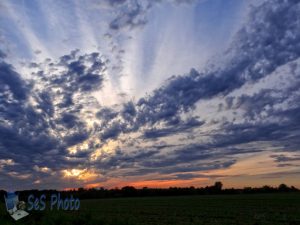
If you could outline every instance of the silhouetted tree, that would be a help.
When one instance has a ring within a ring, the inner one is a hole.
[[[278,186],[278,190],[281,192],[286,192],[290,190],[290,188],[285,184],[281,184]]]
[[[187,187],[183,188],[181,187],[159,188],[149,188],[145,187],[141,189],[137,189],[131,186],[126,186],[120,189],[118,188],[111,189],[97,188],[86,189],[84,188],[80,188],[67,191],[60,191],[61,197],[66,198],[72,194],[74,198],[75,197],[81,199],[109,198],[125,197],[148,196],[168,196],[191,195],[198,195],[221,194],[244,194],[265,193],[288,192],[299,192],[299,190],[293,186],[290,187],[285,184],[281,184],[277,187],[273,187],[266,185],[262,187],[246,187],[243,189],[236,189],[232,188],[228,189],[221,189],[224,187],[220,181],[216,181],[214,185],[210,186],[202,187],[198,188],[194,187]],[[51,194],[57,194],[58,190],[26,190],[18,192],[19,196],[21,200],[26,200],[30,194],[32,194],[37,197],[41,197],[41,194],[46,194],[46,199],[50,199]],[[7,192],[0,190],[0,201],[4,201],[3,196]]]
[[[221,191],[223,186],[222,182],[218,181],[216,182],[215,182],[214,186],[213,186],[216,191]]]
[[[135,187],[130,186],[126,186],[121,189],[121,190],[124,196],[132,197],[137,195],[137,189],[133,188]]]

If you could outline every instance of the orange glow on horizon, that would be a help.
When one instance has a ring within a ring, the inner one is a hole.
[[[66,177],[71,177],[76,179],[82,183],[82,187],[87,188],[98,188],[102,187],[107,189],[120,188],[127,186],[132,186],[138,189],[145,187],[154,188],[185,187],[189,187],[193,186],[197,188],[213,185],[216,181],[221,181],[224,188],[261,187],[265,185],[276,187],[282,183],[284,183],[289,186],[294,186],[300,189],[299,176],[299,170],[296,166],[284,167],[278,167],[276,162],[269,156],[273,153],[271,152],[258,153],[247,155],[240,159],[234,164],[229,167],[225,168],[199,172],[199,176],[191,179],[171,179],[170,176],[163,176],[158,173],[135,177],[126,177],[112,178],[104,179],[101,183],[96,175],[99,171],[75,170],[70,170],[65,172]],[[197,174],[195,171],[193,174]]]
[[[206,186],[206,182],[208,181],[208,178],[196,178],[198,179],[182,180],[156,180],[136,181],[132,181],[128,182],[122,181],[121,180],[117,181],[116,180],[110,183],[96,183],[88,184],[83,187],[88,188],[95,188],[104,187],[109,189],[114,188],[121,188],[125,186],[132,186],[139,189],[140,188],[146,187],[151,188],[159,188],[180,187],[185,187],[196,186],[194,187]],[[205,186],[204,184],[200,185],[205,181]]]

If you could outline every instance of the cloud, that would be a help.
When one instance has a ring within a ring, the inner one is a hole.
[[[123,2],[121,3],[128,2],[124,7],[122,3],[123,8],[118,12],[118,13],[117,17],[112,20],[109,25],[110,29],[114,30],[118,30],[125,27],[133,28],[144,25],[148,22],[147,21],[145,16],[147,8],[150,6],[148,2],[145,6],[141,2],[135,1],[122,1]],[[117,2],[115,1],[110,1],[113,2]],[[120,1],[116,1],[119,2],[121,2]],[[119,3],[117,4],[120,5]]]
[[[220,175],[207,175],[203,174],[191,173],[178,173],[177,175],[176,173],[174,179],[177,180],[175,179],[184,180],[190,180],[196,178],[219,178],[224,176]]]
[[[105,6],[104,5],[111,7],[114,11],[115,16],[112,19],[109,24],[109,28],[113,31],[121,30],[125,28],[133,29],[135,28],[142,27],[148,23],[147,18],[149,10],[156,4],[160,4],[164,1],[158,0],[107,0],[99,5]],[[196,0],[169,0],[168,3],[179,5],[185,3],[191,4]]]
[[[170,127],[164,128],[156,129],[158,128],[152,128],[148,130],[144,131],[144,133],[143,137],[146,138],[157,138],[161,137],[170,136],[174,134],[182,133],[183,132],[187,132],[193,128],[199,127],[203,125],[205,123],[202,121],[198,121],[197,118],[189,118],[188,121],[176,121],[176,123],[173,122]]]
[[[169,156],[163,155],[152,156],[150,160],[145,159],[139,165],[138,172],[127,173],[132,175],[152,173],[158,170],[171,172],[174,164],[179,168],[184,168],[184,164],[200,161],[209,160],[213,161],[213,166],[203,167],[207,170],[229,167],[236,162],[235,156],[240,154],[264,152],[261,142],[273,146],[277,149],[294,151],[299,150],[299,93],[298,88],[299,80],[298,59],[300,55],[299,46],[299,24],[300,18],[297,12],[300,6],[298,2],[289,1],[283,2],[278,1],[274,2],[266,2],[252,10],[249,16],[249,21],[238,33],[227,54],[229,58],[223,65],[210,67],[202,72],[192,69],[187,75],[174,76],[167,80],[163,86],[155,90],[149,95],[140,99],[135,104],[129,103],[133,113],[128,115],[120,114],[118,125],[113,126],[114,133],[106,138],[115,138],[122,133],[126,133],[143,130],[143,138],[153,139],[171,136],[175,134],[187,132],[194,127],[201,129],[205,121],[192,120],[190,115],[188,119],[197,123],[185,123],[182,116],[195,111],[198,103],[218,98],[223,99],[227,110],[234,110],[242,113],[242,120],[234,122],[224,120],[217,122],[217,128],[208,134],[209,139],[192,145],[187,145],[181,149],[163,151]],[[277,71],[281,73],[288,73],[291,78],[285,88],[281,87],[260,88],[253,94],[245,94],[246,87],[258,83],[263,79],[273,75]],[[240,95],[232,94],[242,92]]]
[[[299,26],[298,21],[300,20],[297,11],[299,4],[290,2],[277,2],[275,3],[276,9],[271,8],[268,2],[259,7],[252,10],[249,17],[249,23],[243,28],[238,33],[228,52],[229,60],[223,66],[216,69],[213,67],[203,72],[199,72],[193,69],[188,74],[180,76],[174,76],[167,80],[165,85],[155,90],[150,96],[140,99],[137,105],[141,108],[141,114],[139,120],[153,123],[159,120],[167,120],[175,116],[179,113],[188,111],[195,108],[195,104],[202,100],[211,99],[218,96],[225,96],[235,90],[240,88],[247,83],[255,82],[269,75],[278,67],[299,57],[299,36],[291,34],[297,34]]]
[[[81,111],[92,99],[89,95],[92,91],[101,89],[103,80],[103,72],[105,68],[104,64],[98,53],[79,55],[77,51],[64,56],[57,62],[50,62],[47,59],[43,64],[39,64],[37,72],[32,73],[33,80],[24,80],[14,69],[11,65],[5,62],[2,57],[0,66],[1,70],[0,87],[1,91],[0,100],[1,116],[0,135],[1,139],[0,150],[0,154],[6,156],[18,164],[18,167],[10,168],[11,174],[15,179],[22,178],[22,174],[32,174],[28,179],[36,179],[41,178],[34,168],[41,167],[46,167],[56,172],[66,167],[78,165],[66,160],[65,157],[68,153],[66,149],[71,146],[81,143],[90,137],[90,133],[86,123],[81,116],[84,116]],[[86,161],[87,154],[82,162]],[[80,104],[79,100],[85,101]],[[7,168],[3,173],[8,172]]]
[[[107,107],[102,108],[100,111],[99,110],[96,114],[96,117],[101,120],[108,121],[109,121],[115,118],[118,114],[118,113],[114,111],[114,110]]]
[[[188,74],[179,76],[174,76],[168,79],[163,86],[155,90],[149,95],[138,100],[135,106],[130,103],[135,115],[130,117],[121,115],[128,124],[125,121],[124,126],[117,128],[116,124],[114,127],[117,132],[113,135],[114,139],[118,133],[138,130],[141,127],[148,125],[153,127],[156,124],[165,123],[165,125],[174,123],[173,127],[175,126],[181,115],[194,110],[199,102],[213,99],[219,97],[225,97],[234,91],[240,89],[246,84],[255,83],[268,76],[279,67],[298,58],[300,53],[298,47],[299,35],[291,35],[298,33],[299,23],[300,18],[297,12],[300,4],[293,2],[284,2],[276,1],[275,8],[270,7],[270,2],[264,3],[260,6],[253,9],[249,16],[249,21],[238,33],[227,54],[229,58],[224,65],[219,66],[211,66],[202,72],[192,69]],[[251,98],[256,107],[248,111],[249,115],[253,113],[252,117],[258,113],[253,110],[259,111],[270,99],[271,92],[268,90],[264,90]],[[182,128],[172,128],[167,126],[159,129],[154,128],[145,132],[145,137],[166,136],[176,131],[181,132]],[[245,107],[247,100],[250,107],[250,96],[244,95],[238,98],[238,107]],[[257,105],[259,101],[261,105]]]
[[[13,178],[17,185],[25,177],[32,182],[42,179],[43,168],[48,168],[52,172],[58,174],[62,171],[71,171],[75,168],[88,174],[88,169],[110,176],[140,176],[154,173],[167,175],[171,174],[176,179],[190,179],[201,176],[195,172],[228,168],[237,162],[241,154],[256,153],[263,151],[264,144],[275,151],[299,151],[300,97],[299,93],[300,19],[299,13],[300,5],[298,1],[276,1],[265,2],[251,11],[248,23],[239,31],[227,52],[223,63],[208,66],[203,72],[192,69],[189,73],[171,77],[160,87],[136,101],[128,101],[114,107],[103,107],[93,95],[96,91],[100,91],[105,84],[106,62],[99,53],[83,54],[76,50],[53,61],[49,60],[39,63],[32,62],[30,66],[33,72],[30,79],[24,79],[13,67],[5,61],[4,54],[0,53],[0,155],[4,156],[0,164],[1,180],[7,182]],[[142,26],[146,21],[145,13],[150,6],[148,1],[143,5],[138,1],[106,1],[110,6],[122,8],[110,25],[110,29],[117,30],[127,27]],[[277,72],[283,75],[288,74],[285,86],[275,82],[267,87],[253,87],[264,79],[275,76]],[[208,114],[202,104],[210,101],[213,105],[218,100],[222,103],[214,115],[222,115],[212,123]],[[49,172],[44,182],[60,185],[67,185],[61,180],[54,180]],[[289,156],[277,155],[273,158],[278,162],[289,162],[294,161]],[[114,139],[117,145],[106,151],[101,148]],[[96,150],[102,154],[96,160],[90,160]],[[193,131],[194,139],[184,139],[185,135],[190,135]],[[232,115],[241,117],[234,120],[228,119]],[[246,92],[251,88],[255,89],[253,93]],[[134,144],[128,144],[133,138]]]
[[[270,156],[276,160],[274,161],[279,163],[284,162],[289,162],[296,161],[300,161],[300,156],[298,155],[291,156],[287,156],[283,154],[278,154],[280,155],[272,155]]]
[[[8,99],[11,93],[14,100],[18,100],[21,101],[26,99],[27,97],[28,90],[26,90],[26,87],[23,82],[19,74],[14,71],[11,65],[8,64],[0,61],[0,87],[1,95],[6,95]]]
[[[135,117],[137,112],[136,111],[135,106],[133,102],[129,102],[123,105],[123,109],[121,113],[122,117],[126,120],[129,121],[127,120],[131,120],[132,117]]]
[[[279,75],[286,74],[286,76],[275,83],[276,87],[271,88],[263,88],[257,91],[253,94],[243,94],[239,96],[230,97],[230,103],[224,108],[229,109],[238,110],[244,120],[242,122],[233,124],[228,122],[223,124],[221,128],[224,132],[224,135],[218,136],[218,140],[224,139],[224,143],[228,142],[230,144],[238,144],[238,142],[245,143],[255,141],[267,141],[275,143],[290,151],[295,151],[299,150],[299,115],[299,109],[298,102],[300,98],[298,87],[299,86],[300,68],[299,60],[296,60],[279,67],[274,73],[270,75],[275,77]],[[282,84],[284,80],[286,84]]]
[[[76,91],[80,91],[84,92],[91,91],[98,89],[100,89],[103,81],[103,75],[101,75],[105,69],[105,64],[101,58],[100,53],[94,53],[77,56],[77,51],[73,51],[70,55],[66,55],[60,58],[60,61],[56,64],[51,64],[52,67],[58,67],[63,66],[59,69],[64,69],[60,76],[56,76],[51,80],[54,85],[64,84],[65,91],[75,92]]]
[[[109,125],[109,126],[104,128],[103,131],[103,133],[101,135],[102,140],[115,139],[123,132],[125,131],[125,126],[124,124],[117,121],[116,121]]]

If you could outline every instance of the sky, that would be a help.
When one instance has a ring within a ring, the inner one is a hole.
[[[300,188],[300,19],[300,0],[114,0],[62,1],[54,0],[36,1],[3,0],[0,4],[0,189],[10,190],[31,189],[63,189],[83,187],[92,188],[102,187],[111,188],[131,185],[136,187],[205,186],[221,180],[225,187],[236,187],[289,184]]]

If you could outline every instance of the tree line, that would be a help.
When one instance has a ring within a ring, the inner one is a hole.
[[[92,188],[88,189],[84,188],[80,188],[66,191],[48,190],[30,190],[18,191],[17,193],[21,199],[27,199],[30,194],[38,196],[45,194],[48,200],[52,194],[60,193],[62,197],[67,197],[71,195],[77,198],[82,199],[108,198],[129,197],[140,197],[163,196],[170,196],[193,195],[207,195],[230,194],[244,194],[267,193],[277,193],[296,192],[300,192],[300,190],[292,186],[288,186],[285,184],[281,184],[277,187],[274,187],[266,185],[261,187],[251,188],[253,187],[246,187],[241,189],[231,188],[224,189],[222,182],[219,181],[214,184],[215,185],[203,187],[181,187],[159,188],[150,188],[146,187],[139,189],[132,186],[127,186],[120,188],[108,189],[102,188]],[[3,196],[7,193],[3,190],[0,190],[0,196]],[[1,201],[4,201],[3,197],[0,197]]]

